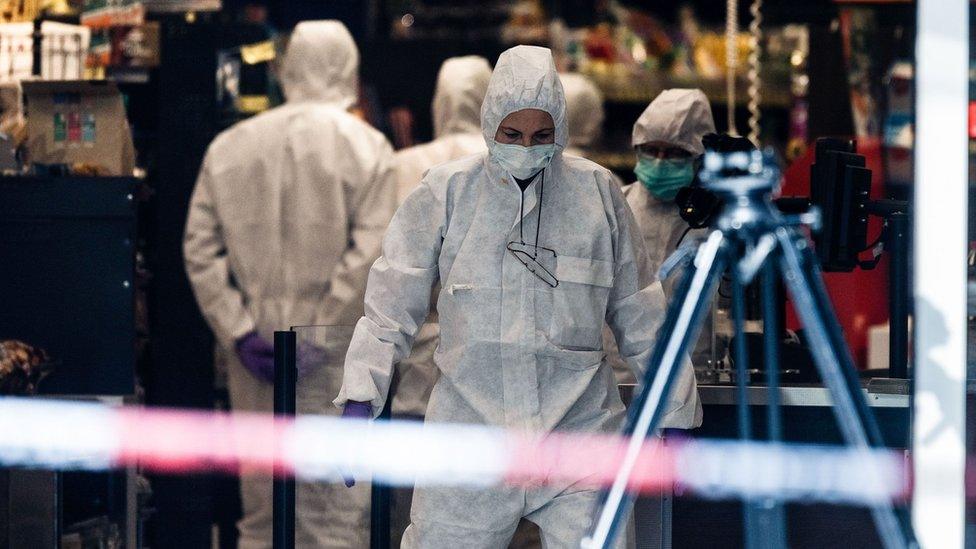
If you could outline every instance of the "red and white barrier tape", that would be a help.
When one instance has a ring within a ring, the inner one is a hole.
[[[172,473],[223,472],[258,472],[292,475],[304,480],[337,481],[342,473],[395,485],[426,484],[484,486],[501,484],[529,486],[578,480],[594,487],[609,487],[626,451],[626,440],[618,436],[564,432],[536,435],[483,426],[405,422],[367,422],[320,416],[277,418],[270,415],[154,409],[35,399],[0,398],[0,465],[42,468],[98,470],[137,465],[152,471]],[[899,453],[883,450],[862,451],[824,446],[697,440],[666,444],[646,442],[630,485],[635,492],[650,493],[673,487],[705,497],[774,497],[785,500],[825,501],[865,505],[903,499],[909,494],[908,467]]]

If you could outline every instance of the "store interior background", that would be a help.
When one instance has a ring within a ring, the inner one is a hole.
[[[494,62],[499,53],[518,42],[551,46],[560,27],[566,36],[586,37],[582,43],[566,38],[556,58],[595,78],[606,98],[603,138],[590,157],[616,171],[625,181],[633,181],[630,133],[633,122],[661,87],[703,87],[709,93],[718,131],[727,132],[723,68],[705,76],[692,45],[677,40],[688,9],[703,32],[724,41],[725,3],[712,0],[668,1],[549,0],[520,2],[500,0],[225,0],[220,11],[167,10],[194,2],[157,0],[147,3],[146,20],[158,25],[158,62],[151,66],[105,65],[104,74],[119,81],[140,167],[146,173],[138,194],[136,328],[139,345],[134,364],[137,399],[148,405],[207,409],[226,408],[227,394],[215,384],[212,336],[197,307],[185,275],[181,248],[188,203],[206,147],[219,131],[280,99],[270,82],[274,61],[241,65],[239,85],[244,101],[218,97],[217,69],[221,60],[240,58],[240,47],[275,39],[280,51],[288,32],[299,20],[338,19],[346,24],[361,50],[362,107],[368,120],[387,135],[396,148],[431,140],[430,103],[437,71],[443,60],[456,55],[479,54]],[[760,143],[773,147],[789,163],[784,194],[808,194],[809,146],[821,136],[854,136],[875,172],[875,195],[911,200],[911,114],[895,103],[910,92],[916,6],[910,2],[855,2],[828,0],[763,0],[762,27],[767,39],[783,39],[777,59],[764,59]],[[222,547],[234,547],[234,523],[240,512],[235,478],[226,476],[152,476],[151,513],[144,524],[147,547],[208,547],[217,524]],[[832,275],[831,289],[848,332],[859,367],[867,368],[867,327],[887,320],[884,261],[877,271]],[[620,61],[606,48],[620,47],[621,9],[633,10],[631,23],[650,32],[644,43],[660,45],[659,52],[645,47],[646,61]],[[64,492],[82,500],[65,504],[88,515],[108,506],[103,488],[118,480],[108,474],[76,476],[77,489]],[[797,44],[786,39],[788,25],[804,27],[809,50],[796,59]],[[739,132],[746,133],[749,118],[743,84],[734,113]],[[739,30],[748,32],[750,2],[743,0],[739,8]],[[682,62],[691,72],[674,69]]]

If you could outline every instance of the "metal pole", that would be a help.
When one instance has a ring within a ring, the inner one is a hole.
[[[912,516],[920,546],[944,549],[958,549],[965,546],[966,368],[966,305],[968,193],[968,163],[967,112],[969,97],[969,0],[919,0],[917,4],[915,143],[914,275],[915,279],[915,328],[916,346],[914,376],[913,443],[914,486]]]
[[[32,76],[37,77],[42,76],[42,62],[43,58],[42,53],[43,40],[42,25],[42,19],[38,16],[33,22],[33,31],[32,38],[33,42],[32,49]]]
[[[391,542],[390,538],[391,532],[391,489],[387,486],[381,485],[374,482],[371,486],[370,533],[370,549],[390,549]],[[384,408],[377,419],[381,421],[389,420],[391,415],[391,404],[393,400],[392,393],[387,400]]]
[[[909,282],[908,264],[909,258],[908,247],[909,215],[898,211],[887,218],[888,229],[886,248],[889,252],[889,378],[908,379],[908,336],[909,300],[908,286]]]
[[[274,335],[274,356],[275,368],[274,391],[274,411],[277,416],[294,416],[296,412],[296,389],[297,371],[296,358],[297,346],[296,331],[276,331]],[[294,477],[275,476],[273,487],[273,549],[295,549],[295,517],[296,493]]]

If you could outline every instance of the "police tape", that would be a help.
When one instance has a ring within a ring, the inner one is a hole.
[[[627,450],[627,439],[615,435],[562,432],[543,434],[515,432],[487,426],[388,421],[369,422],[324,416],[276,417],[268,414],[211,412],[135,407],[115,407],[102,404],[0,397],[0,465],[63,470],[102,470],[133,466],[156,472],[183,474],[207,472],[238,474],[260,473],[292,476],[305,481],[335,482],[345,475],[396,486],[431,485],[490,486],[504,484],[528,487],[569,483],[597,488],[610,486]],[[655,439],[644,443],[628,488],[636,493],[648,494],[672,489],[707,498],[774,498],[784,501],[818,501],[866,506],[906,499],[910,492],[909,469],[903,455],[889,450],[859,450],[842,447],[698,439],[664,443]]]

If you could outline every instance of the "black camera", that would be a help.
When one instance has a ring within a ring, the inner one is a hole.
[[[713,192],[703,187],[697,180],[693,185],[680,189],[675,199],[681,217],[692,228],[696,229],[708,226],[720,210],[721,201]],[[722,134],[708,134],[702,138],[703,145],[707,152],[729,153],[734,152],[750,152],[756,149],[747,138]]]

